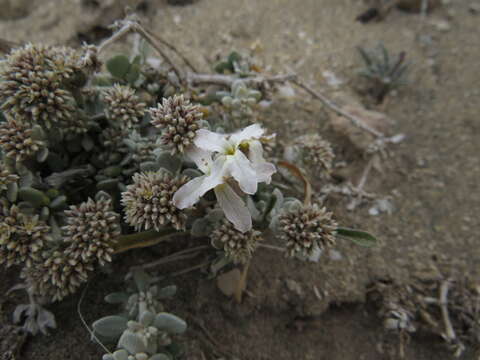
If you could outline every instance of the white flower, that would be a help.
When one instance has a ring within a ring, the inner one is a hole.
[[[272,175],[276,170],[274,165],[265,161],[263,157],[263,149],[260,140],[264,135],[264,130],[257,124],[253,124],[238,132],[231,134],[219,134],[203,129],[199,130],[194,140],[194,144],[199,148],[208,151],[218,153],[217,157],[222,159],[227,172],[237,181],[241,190],[247,194],[255,194],[257,190],[257,184],[260,182],[270,183]],[[248,157],[244,154],[247,153]]]
[[[186,152],[187,156],[195,162],[198,167],[205,175],[195,178],[180,188],[175,194],[173,198],[174,205],[181,209],[193,206],[207,191],[214,189],[219,205],[223,210],[227,219],[234,224],[236,229],[242,232],[246,232],[252,228],[251,216],[241,197],[231,188],[227,181],[231,178],[236,180],[242,192],[252,195],[256,193],[258,182],[270,183],[272,175],[276,170],[274,165],[265,161],[263,157],[263,149],[260,140],[264,136],[264,131],[257,123],[238,132],[231,134],[220,134],[200,129],[194,139],[195,147]]]
[[[213,189],[220,207],[221,207],[227,219],[234,224],[235,228],[243,233],[252,228],[252,220],[248,209],[242,199],[226,182],[228,178],[224,159],[218,157],[213,162],[211,153],[198,148],[194,148],[186,152],[186,155],[195,162],[198,167],[205,175],[200,176],[193,179],[181,187],[173,196],[173,202],[176,207],[180,209],[188,208],[194,205],[208,191]]]

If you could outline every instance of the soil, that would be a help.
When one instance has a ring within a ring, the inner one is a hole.
[[[330,197],[327,203],[344,226],[364,229],[377,235],[381,244],[374,249],[365,249],[346,242],[339,242],[337,257],[324,257],[317,265],[284,260],[274,251],[263,249],[255,254],[249,275],[248,294],[240,306],[220,294],[214,282],[195,272],[173,279],[180,289],[175,301],[168,305],[171,311],[186,318],[191,326],[185,340],[189,349],[188,359],[388,359],[396,356],[398,342],[385,332],[375,310],[366,300],[367,287],[377,279],[387,277],[405,283],[415,271],[434,265],[453,267],[459,273],[478,275],[480,252],[478,244],[480,201],[480,123],[478,117],[480,94],[479,49],[478,44],[480,14],[475,11],[475,0],[449,1],[426,16],[393,10],[383,21],[363,25],[353,20],[367,8],[363,1],[349,0],[257,1],[201,0],[187,6],[170,6],[163,0],[141,1],[138,11],[147,27],[173,43],[204,71],[209,71],[216,58],[233,50],[254,49],[255,56],[271,74],[294,71],[314,87],[333,97],[340,92],[349,93],[358,86],[356,71],[361,65],[354,47],[361,45],[372,47],[381,41],[394,53],[405,51],[412,64],[408,84],[389,96],[383,105],[374,105],[365,97],[359,98],[375,110],[384,112],[395,121],[390,134],[406,133],[406,140],[390,147],[390,156],[381,161],[382,169],[373,171],[364,188],[369,192],[390,197],[394,206],[392,214],[368,215],[372,202],[347,212],[348,199],[340,196]],[[40,0],[25,3],[22,10],[7,0],[0,0],[0,6],[13,10],[11,17],[3,14],[0,20],[0,37],[16,42],[44,42],[77,45],[82,41],[98,41],[109,34],[108,24],[122,16],[123,5],[135,6],[135,1]],[[262,121],[277,132],[281,143],[308,132],[317,132],[332,142],[339,161],[347,161],[342,174],[357,182],[367,161],[351,144],[331,129],[332,114],[306,94],[296,91],[295,97],[276,101],[262,113]],[[77,313],[79,294],[51,307],[57,317],[58,329],[49,336],[30,337],[16,359],[101,359],[102,349],[92,342]],[[87,323],[117,310],[101,300],[107,293],[118,289],[121,278],[100,273],[91,281],[80,310]],[[450,359],[452,355],[438,338],[418,336],[406,346],[405,359]],[[111,269],[116,274],[123,274],[128,266],[153,258],[151,250],[139,250],[119,257]],[[0,298],[0,323],[5,328],[10,325],[10,310],[24,299],[14,293]],[[0,270],[0,289],[4,294],[15,282],[15,271]],[[195,265],[199,258],[161,270],[168,272]],[[186,244],[182,242],[157,251],[166,254]],[[126,44],[112,47],[112,52],[119,51],[133,41],[129,37]],[[329,73],[342,81],[333,85]],[[314,188],[319,189],[321,182],[314,179]],[[465,359],[473,358],[473,354],[465,353]]]

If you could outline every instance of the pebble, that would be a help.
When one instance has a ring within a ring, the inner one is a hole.
[[[433,24],[437,30],[444,32],[447,32],[451,30],[451,26],[449,22],[445,20],[437,20],[439,21],[435,21]]]
[[[470,13],[475,14],[479,14],[480,12],[480,2],[472,2],[469,6],[468,10],[469,10]]]

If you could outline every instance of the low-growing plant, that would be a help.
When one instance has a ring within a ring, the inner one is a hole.
[[[329,173],[334,155],[329,144],[317,136],[294,142],[286,162],[273,155],[275,135],[257,122],[255,105],[273,89],[272,84],[293,80],[292,74],[271,76],[254,72],[245,59],[230,54],[219,74],[201,74],[171,45],[142,27],[134,17],[115,23],[113,36],[98,46],[86,45],[80,48],[28,44],[12,49],[1,63],[0,106],[3,121],[0,125],[0,147],[2,154],[0,165],[0,264],[20,267],[21,287],[27,291],[31,304],[18,306],[14,316],[17,323],[25,318],[25,329],[33,333],[56,326],[53,315],[43,307],[75,293],[100,267],[112,261],[118,253],[137,248],[157,245],[177,234],[211,239],[209,262],[194,267],[209,270],[213,277],[229,266],[241,271],[241,284],[235,284],[235,298],[240,301],[249,264],[256,251],[262,247],[278,249],[291,259],[318,261],[322,253],[334,246],[338,238],[349,238],[364,246],[372,246],[376,239],[367,233],[340,227],[341,222],[322,204],[313,202],[311,185],[301,168],[316,167],[316,175]],[[155,267],[155,263],[135,265],[131,270],[136,286],[133,292],[108,295],[107,301],[123,304],[124,313],[98,320],[93,325],[95,336],[116,342],[116,350],[103,359],[165,359],[172,355],[170,334],[182,333],[186,326],[184,320],[163,312],[162,298],[175,292],[173,287],[160,289],[138,267]],[[129,32],[134,32],[143,38],[133,54],[113,56],[103,66],[100,56],[110,44]],[[203,245],[168,256],[171,261],[184,252],[209,251],[209,247]],[[279,244],[266,245],[264,233],[272,229]],[[305,187],[300,195],[287,176],[298,178]],[[180,58],[188,70],[177,66],[171,56]],[[149,47],[160,55],[160,60],[148,55]]]
[[[357,49],[364,63],[364,67],[358,73],[370,81],[370,86],[369,91],[377,102],[381,103],[390,91],[398,87],[407,83],[406,79],[410,65],[406,60],[406,52],[402,51],[393,58],[383,43],[379,43],[377,47],[370,49],[366,49],[360,46]]]

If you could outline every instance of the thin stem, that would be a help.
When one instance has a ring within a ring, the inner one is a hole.
[[[138,23],[134,23],[133,30],[138,33],[147,40],[150,44],[158,53],[170,66],[180,81],[183,82],[184,80],[180,70],[177,66],[168,56],[161,48],[157,43],[154,37],[148,32]]]
[[[279,247],[274,245],[264,244],[259,244],[259,248],[260,247],[264,248],[278,251],[283,252],[287,251],[284,249],[286,248]]]
[[[442,283],[440,287],[439,302],[440,307],[445,328],[445,335],[448,341],[456,341],[456,335],[454,330],[449,316],[448,305],[448,294],[450,287],[451,283],[451,279],[448,279]]]
[[[215,74],[207,74],[189,73],[187,76],[187,82],[193,85],[203,84],[222,85],[220,86],[230,87],[234,81],[239,81],[243,82],[248,85],[253,84],[257,84],[267,83],[271,84],[276,83],[283,83],[287,81],[292,81],[296,78],[296,74],[285,74],[268,77],[259,75],[250,77],[240,78],[231,75]]]
[[[97,48],[98,55],[108,47],[108,46],[117,41],[127,34],[132,30],[132,24],[131,22],[127,22],[122,28],[115,33],[109,38],[103,41]]]
[[[364,123],[361,119],[345,111],[339,107],[332,101],[323,94],[319,92],[314,90],[310,87],[304,83],[298,80],[292,80],[293,83],[307,92],[312,96],[321,101],[325,105],[338,114],[346,118],[352,122],[356,126],[370,133],[376,137],[380,138],[384,138],[384,134],[374,129],[368,125]]]
[[[173,45],[162,38],[156,34],[152,33],[148,33],[159,42],[167,47],[180,57],[191,70],[196,73],[198,72],[196,69],[188,59],[185,55],[184,55]]]
[[[123,235],[117,238],[117,241],[114,245],[114,254],[122,253],[131,249],[147,247],[157,244],[170,238],[170,235],[179,233],[178,231],[172,228],[168,228],[161,231],[148,231],[127,235]]]
[[[373,156],[369,161],[363,172],[358,184],[356,188],[357,191],[362,191],[366,183],[366,181],[371,170],[373,166],[374,158]]]
[[[185,274],[192,271],[202,268],[210,264],[210,261],[208,261],[176,272],[161,276],[155,277],[152,279],[152,283],[155,282],[168,278],[174,277]]]
[[[139,268],[143,269],[147,269],[171,262],[186,259],[197,256],[199,251],[210,247],[206,245],[199,246],[184,250],[174,253],[152,262],[140,265],[134,266],[131,269],[133,270]]]
[[[83,290],[79,300],[77,304],[77,312],[82,323],[89,333],[93,340],[94,339],[107,353],[111,354],[111,352],[98,338],[95,334],[93,330],[89,327],[83,316],[81,312],[81,305],[84,299],[87,292],[88,287],[91,281],[92,280],[88,281]]]

